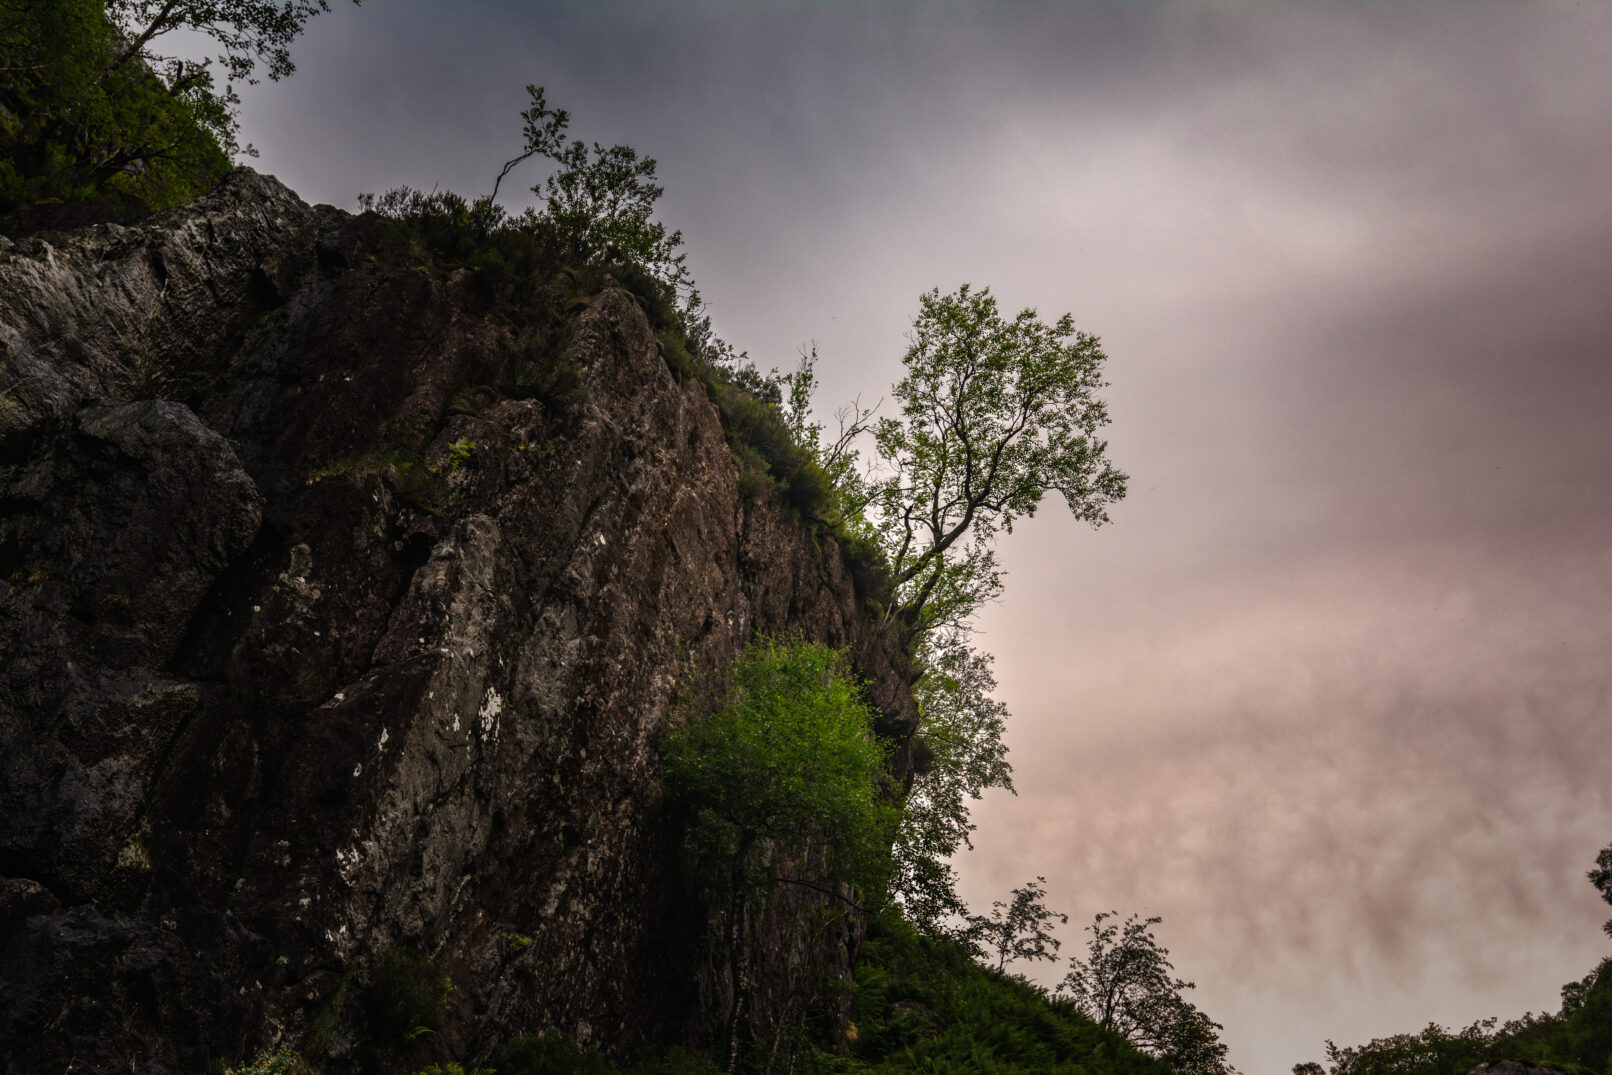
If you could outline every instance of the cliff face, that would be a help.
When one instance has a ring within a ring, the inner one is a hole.
[[[495,1042],[551,1026],[611,1050],[721,1035],[733,1001],[706,911],[682,878],[675,828],[662,800],[655,740],[682,705],[756,633],[793,634],[847,648],[889,735],[908,736],[917,722],[900,641],[865,613],[839,549],[766,493],[745,490],[703,387],[673,376],[638,302],[616,286],[585,296],[542,287],[514,304],[493,304],[473,277],[397,248],[377,220],[306,205],[272,179],[239,170],[207,199],[130,229],[109,225],[0,245],[0,1042],[4,1071],[194,1071],[276,1040],[300,1043],[322,1010],[321,1043],[339,1068],[483,1053]],[[412,1056],[373,1053],[346,1002],[384,951],[404,949],[434,958],[453,980],[447,1024]],[[773,900],[755,965],[754,1019],[764,1026],[807,980],[844,971],[845,939],[813,933],[813,904],[793,894]]]

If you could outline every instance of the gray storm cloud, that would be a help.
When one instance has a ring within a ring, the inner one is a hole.
[[[661,160],[664,220],[681,230],[720,331],[764,366],[788,366],[801,343],[818,341],[826,409],[855,394],[875,399],[895,377],[918,293],[967,281],[991,286],[1006,306],[1072,313],[1110,352],[1111,452],[1134,481],[1110,528],[1076,528],[1053,503],[1003,545],[1010,590],[982,619],[980,642],[997,655],[1020,794],[983,803],[976,852],[961,863],[967,896],[982,906],[1036,873],[1048,876],[1051,903],[1072,914],[1065,953],[1096,910],[1163,913],[1163,937],[1249,1075],[1273,1075],[1339,1041],[1556,1005],[1556,988],[1605,954],[1601,906],[1582,874],[1612,835],[1612,717],[1606,654],[1612,653],[1612,151],[1612,9],[1590,5],[569,5],[413,3],[342,9],[311,24],[295,79],[248,93],[244,134],[304,197],[350,206],[355,193],[403,184],[481,192],[516,143],[523,85],[541,82],[585,138],[629,143]]]

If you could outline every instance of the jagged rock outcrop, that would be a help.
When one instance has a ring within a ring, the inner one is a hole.
[[[693,689],[758,633],[793,633],[847,648],[889,735],[909,736],[916,722],[901,639],[865,611],[838,546],[764,492],[744,491],[718,419],[700,384],[674,376],[637,301],[617,286],[581,296],[547,285],[511,304],[494,303],[468,270],[449,271],[387,239],[381,221],[305,204],[271,178],[240,170],[203,201],[132,227],[107,225],[0,244],[0,1021],[0,1071],[191,1071],[278,1040],[297,1044],[382,952],[399,945],[438,960],[454,981],[448,1024],[413,1053],[383,1053],[329,1014],[318,1033],[335,1066],[386,1068],[442,1056],[480,1056],[497,1041],[550,1026],[620,1054],[647,1043],[717,1037],[732,1003],[700,902],[686,884],[660,789],[656,739]],[[812,901],[792,892],[775,899],[757,956],[754,1018],[765,1021],[804,980],[844,970],[845,941],[802,931]]]

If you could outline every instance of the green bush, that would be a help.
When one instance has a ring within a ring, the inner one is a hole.
[[[875,888],[883,879],[889,841],[899,814],[883,794],[887,767],[886,748],[871,732],[872,715],[846,668],[843,655],[823,644],[766,640],[754,642],[733,666],[730,697],[714,714],[674,731],[662,743],[669,791],[688,813],[687,843],[706,876],[718,889],[767,889],[778,883],[801,881],[828,889],[846,882]],[[782,877],[774,853],[781,848],[802,855],[798,876]]]
[[[1578,1075],[1601,1075],[1612,1070],[1612,959],[1607,960],[1582,980],[1562,987],[1563,1005],[1559,1014],[1530,1015],[1498,1025],[1498,1019],[1481,1020],[1461,1030],[1450,1030],[1433,1023],[1417,1034],[1400,1034],[1373,1040],[1362,1046],[1339,1047],[1329,1042],[1327,1052],[1331,1075],[1459,1075],[1482,1063],[1515,1060],[1531,1066],[1547,1066]]]
[[[594,1049],[580,1046],[564,1035],[554,1031],[547,1031],[540,1034],[519,1039],[496,1052],[488,1063],[500,1075],[616,1075],[616,1070]]]

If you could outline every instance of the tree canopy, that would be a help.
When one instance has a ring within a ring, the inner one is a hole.
[[[272,81],[294,73],[289,47],[311,17],[330,10],[329,0],[106,0],[106,14],[118,31],[119,40],[101,82],[131,62],[140,63],[161,76],[171,94],[191,101],[201,122],[230,154],[238,151],[235,82],[255,83],[259,64]],[[189,31],[209,39],[222,51],[198,63],[155,51],[152,43],[176,31]],[[211,68],[216,62],[226,79],[223,88],[218,88]]]
[[[1101,1026],[1119,1032],[1145,1053],[1167,1061],[1181,1075],[1224,1075],[1231,1070],[1225,1059],[1228,1048],[1217,1037],[1222,1027],[1182,997],[1183,991],[1195,988],[1194,983],[1175,978],[1167,950],[1156,941],[1151,928],[1163,921],[1158,916],[1141,919],[1133,915],[1119,925],[1116,912],[1098,913],[1090,927],[1087,959],[1071,959],[1070,970],[1060,988],[1066,991],[1077,1008]]]
[[[1021,518],[1033,516],[1048,491],[1058,491],[1075,517],[1096,526],[1108,521],[1107,506],[1125,496],[1126,476],[1109,464],[1098,430],[1109,421],[1106,405],[1098,396],[1105,357],[1097,337],[1078,331],[1068,313],[1048,325],[1029,307],[1005,319],[988,288],[977,290],[966,284],[947,296],[934,289],[922,296],[905,358],[906,374],[893,390],[901,416],[880,418],[871,428],[881,472],[871,484],[871,503],[886,537],[901,598],[899,611],[920,630],[959,625],[983,603],[1001,592],[992,539]]]
[[[1053,922],[1067,924],[1067,915],[1050,911],[1045,905],[1045,878],[1037,877],[1021,887],[1013,889],[1008,901],[993,901],[992,914],[971,916],[965,939],[987,955],[996,955],[996,971],[1003,971],[1008,962],[1023,960],[1054,960],[1061,943],[1052,934]]]
[[[310,17],[328,9],[328,0],[5,0],[0,0],[0,169],[0,213],[43,203],[96,203],[120,212],[137,212],[177,205],[206,191],[229,169],[231,155],[245,150],[238,143],[236,83],[252,81],[260,67],[273,80],[294,71],[288,47]],[[198,61],[156,51],[162,39],[181,30],[200,35],[221,49],[216,56]]]
[[[1595,866],[1587,875],[1592,884],[1600,894],[1605,902],[1612,904],[1612,845],[1599,851]],[[1612,937],[1612,919],[1603,925],[1603,930]]]
[[[896,813],[882,792],[887,767],[885,747],[871,733],[872,716],[838,652],[822,644],[758,640],[734,663],[730,696],[712,715],[692,721],[668,735],[663,745],[669,791],[690,810],[689,845],[717,883],[742,888],[769,888],[778,883],[801,882],[833,891],[842,882],[875,886],[882,881],[883,864]],[[779,874],[780,851],[790,851],[812,875]]]
[[[963,847],[971,847],[970,803],[991,787],[1014,791],[1003,734],[1008,713],[1005,705],[992,696],[995,685],[990,656],[956,643],[931,654],[925,676],[914,687],[922,718],[915,769],[893,850],[893,887],[910,922],[927,933],[960,932],[969,912],[956,893],[956,872],[947,860]]]

